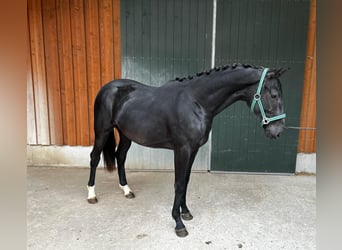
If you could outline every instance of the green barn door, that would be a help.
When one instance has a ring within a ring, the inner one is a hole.
[[[141,1],[129,0],[121,1],[121,36],[122,58],[122,74],[124,78],[128,78],[136,80],[152,86],[159,86],[170,80],[180,77],[185,77],[189,75],[205,69],[210,68],[211,50],[212,16],[212,0],[199,1],[197,0],[145,0]]]
[[[133,79],[152,86],[159,86],[177,77],[185,77],[210,68],[211,57],[212,25],[212,0],[145,0],[141,1],[131,0],[123,0],[121,4],[121,29],[122,63],[122,77]],[[135,169],[173,169],[173,151],[163,149],[152,149],[133,144],[128,154],[127,163],[128,168]],[[205,144],[199,151],[193,166],[193,170],[207,170],[210,161],[209,144]]]
[[[290,67],[291,69],[281,77],[283,86],[285,110],[287,115],[286,126],[299,126],[299,122],[301,106],[302,86],[303,81],[309,8],[310,1],[286,0],[258,0],[252,1],[244,0],[217,0],[216,59],[215,64],[219,65],[238,62],[270,67]],[[285,130],[280,139],[274,141],[265,137],[263,131],[258,122],[245,103],[235,103],[215,118],[212,131],[211,170],[220,171],[255,172],[294,173],[296,160],[298,136],[298,131],[290,129]]]

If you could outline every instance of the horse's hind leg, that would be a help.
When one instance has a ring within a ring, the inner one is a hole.
[[[124,192],[124,194],[126,198],[134,198],[135,196],[133,192],[129,187],[127,183],[125,171],[125,164],[127,153],[131,145],[131,140],[129,139],[123,134],[119,131],[120,135],[120,142],[117,149],[116,154],[117,163],[118,167],[119,182],[119,186]]]
[[[95,142],[92,150],[90,156],[91,160],[90,161],[90,175],[87,188],[88,188],[88,202],[94,204],[92,203],[97,203],[97,200],[95,192],[95,183],[96,169],[99,163],[100,159],[101,153],[111,131],[105,132],[95,133]]]

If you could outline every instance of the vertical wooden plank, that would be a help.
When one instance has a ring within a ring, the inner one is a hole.
[[[303,88],[302,105],[300,126],[305,128],[307,127],[312,128],[316,127],[316,65],[316,32],[315,34],[316,26],[316,0],[311,0],[310,11],[308,34],[307,43],[307,53],[305,65],[304,84]],[[315,130],[301,130],[299,134],[298,148],[298,152],[304,152],[308,153],[317,151],[315,150],[316,143],[316,134]]]
[[[100,57],[99,26],[98,3],[97,1],[85,1],[85,23],[86,45],[86,51],[87,49],[86,58],[87,66],[88,98],[89,127],[90,131],[90,144],[93,144],[94,140],[94,110],[93,112],[95,97],[101,86],[101,72],[100,74],[101,66]]]
[[[311,153],[316,152],[316,129],[315,131],[316,125],[316,42],[314,45],[314,49],[312,57],[312,67],[309,73],[309,82],[305,84],[303,92],[303,98],[302,109],[301,122],[300,126],[304,128],[310,128],[308,129],[304,129],[300,131],[299,135],[298,152]]]
[[[316,128],[316,62],[317,64],[316,58],[317,60],[316,53],[316,43],[315,41],[314,51],[314,55],[313,66],[311,74],[312,74],[311,79],[311,93],[309,97],[309,106],[310,108],[308,113],[310,114],[308,124],[311,128]],[[309,135],[307,136],[308,138],[307,149],[306,147],[305,152],[316,152],[316,130],[311,130]]]
[[[44,47],[43,36],[42,19],[41,0],[32,0],[28,2],[28,14],[30,38],[32,65],[33,86],[35,97],[35,104],[37,127],[37,143],[40,144],[46,145],[50,144],[49,126],[48,104],[45,71]]]
[[[28,77],[33,76],[28,81],[28,131],[28,143],[80,145],[89,145],[93,138],[93,105],[95,97],[101,85],[115,78],[121,78],[120,7],[120,0],[89,1],[75,0],[31,0],[28,1],[30,42],[30,58],[28,66]]]
[[[102,84],[106,83],[114,78],[114,61],[113,54],[114,56],[113,37],[113,11],[112,0],[100,0],[99,3],[99,13],[100,35],[100,44],[101,66],[101,80]]]
[[[46,77],[46,81],[48,90],[48,103],[50,122],[50,126],[51,144],[63,144],[63,132],[62,115],[61,104],[60,89],[59,66],[58,54],[57,39],[57,26],[56,5],[55,0],[44,0],[42,3],[43,25],[45,54]]]
[[[113,16],[114,38],[113,36],[114,42],[114,78],[116,79],[121,78],[121,38],[120,19],[120,0],[114,0],[113,5]]]
[[[70,11],[69,0],[61,0],[56,2],[57,16],[58,44],[59,53],[61,89],[62,110],[63,130],[63,138],[64,144],[71,145],[77,145],[76,136],[75,119],[74,94],[73,71],[72,44],[71,40]]]
[[[76,141],[77,145],[89,145],[89,127],[88,104],[87,78],[85,44],[84,12],[83,0],[71,0],[70,5],[71,18],[72,42],[72,51],[74,83],[75,112],[76,124]]]
[[[37,144],[37,140],[36,121],[35,109],[34,96],[33,82],[32,75],[31,54],[30,42],[30,38],[28,38],[28,43],[27,50],[28,48],[27,59],[27,144],[28,144],[32,145]]]

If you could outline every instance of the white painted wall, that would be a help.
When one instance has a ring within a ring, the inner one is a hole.
[[[31,145],[27,145],[27,164],[35,166],[51,166],[74,167],[89,167],[90,154],[92,147],[72,146],[49,146]],[[102,159],[100,163],[103,167]]]
[[[39,166],[84,167],[89,167],[90,154],[92,147],[72,146],[33,146],[27,145],[27,165]],[[130,170],[173,170],[173,152],[170,150],[146,148],[133,143],[127,157],[126,168]],[[316,153],[308,154],[301,153],[297,154],[296,173],[305,173],[316,174]],[[210,162],[209,144],[207,142],[200,150],[196,158],[193,166],[193,170],[201,171],[205,171],[209,170]],[[103,167],[103,162],[101,158],[99,166]]]
[[[91,146],[87,147],[77,146],[47,146],[27,145],[27,164],[34,166],[45,166],[78,167],[89,167],[90,155],[92,148]],[[126,168],[132,170],[174,170],[173,151],[162,149],[153,149],[145,147],[133,143],[127,155]],[[210,158],[209,149],[209,144],[207,143],[199,150],[193,166],[193,170],[205,171],[209,169]],[[103,166],[103,162],[101,158],[99,166]]]

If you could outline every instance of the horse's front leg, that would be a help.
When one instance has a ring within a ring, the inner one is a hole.
[[[186,204],[186,195],[190,178],[191,171],[192,165],[195,159],[196,155],[198,151],[198,148],[194,148],[196,149],[193,149],[190,156],[189,163],[186,169],[185,176],[185,189],[184,194],[182,198],[181,205],[182,210],[181,215],[183,220],[192,220],[193,218],[192,214],[191,214],[189,209]]]
[[[190,156],[189,163],[186,170],[185,177],[185,190],[184,194],[182,198],[181,205],[181,216],[183,220],[192,220],[193,218],[193,217],[186,204],[186,200],[187,190],[191,172],[192,167],[194,160],[199,148],[194,148],[196,149],[193,149]]]
[[[180,211],[180,207],[183,199],[185,195],[186,185],[186,171],[190,161],[191,152],[191,148],[187,146],[182,147],[174,150],[175,177],[175,185],[174,183],[175,195],[174,202],[172,212],[172,216],[176,223],[175,231],[178,237],[184,237],[188,235],[188,233],[182,221]]]

